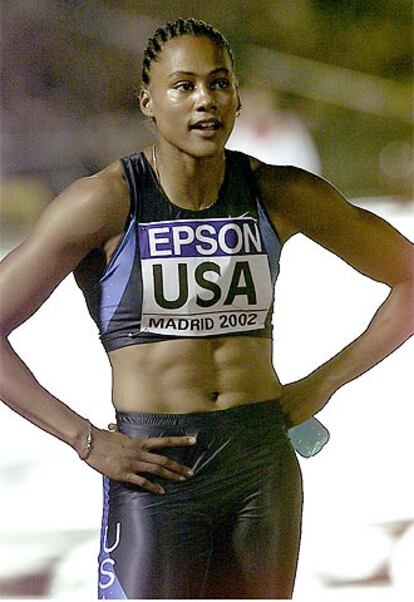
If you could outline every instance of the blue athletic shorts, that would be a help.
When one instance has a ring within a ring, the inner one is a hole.
[[[302,477],[296,454],[288,437],[285,417],[277,400],[267,400],[222,410],[181,414],[168,414],[117,412],[118,430],[132,437],[197,436],[197,444],[186,447],[160,448],[152,451],[169,457],[193,469],[195,474],[182,483],[151,474],[145,474],[152,482],[161,484],[167,492],[163,495],[155,494],[140,487],[104,477],[104,504],[99,561],[99,599],[284,599],[291,598],[295,577],[300,538],[302,506]]]

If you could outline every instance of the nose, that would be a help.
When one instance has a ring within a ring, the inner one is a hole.
[[[204,85],[200,85],[197,91],[196,100],[196,110],[201,112],[215,110],[217,107],[217,103],[215,98],[214,93],[208,86]]]

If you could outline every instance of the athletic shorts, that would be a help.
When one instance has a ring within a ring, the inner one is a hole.
[[[215,411],[175,414],[117,412],[118,431],[133,437],[196,436],[198,442],[191,446],[160,448],[152,450],[194,470],[194,475],[181,483],[148,473],[144,477],[162,485],[166,493],[161,495],[150,492],[141,487],[104,477],[104,504],[99,561],[99,599],[278,599],[291,598],[295,578],[300,538],[302,506],[302,477],[296,454],[288,437],[285,417],[277,400],[268,400]]]

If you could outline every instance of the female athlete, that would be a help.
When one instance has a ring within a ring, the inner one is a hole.
[[[299,465],[287,433],[290,426],[299,425],[321,410],[339,387],[359,376],[397,348],[412,332],[412,245],[385,221],[348,203],[329,182],[298,168],[263,164],[251,157],[224,149],[240,107],[232,51],[220,32],[201,21],[180,19],[157,29],[145,52],[139,101],[142,112],[156,124],[157,145],[117,161],[95,175],[76,180],[45,209],[31,235],[2,261],[1,397],[13,410],[73,447],[84,461],[104,475],[104,506],[99,564],[99,595],[100,599],[197,598],[288,598],[292,597],[300,539],[302,484]],[[370,278],[387,284],[392,289],[365,332],[329,361],[299,381],[282,386],[272,365],[271,325],[274,289],[282,245],[297,233],[303,233]],[[98,429],[44,389],[12,349],[7,338],[10,332],[35,312],[57,285],[73,270],[112,366],[116,429]]]

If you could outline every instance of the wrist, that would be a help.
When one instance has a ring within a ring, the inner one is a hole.
[[[90,455],[92,451],[93,445],[93,440],[92,425],[90,421],[86,418],[86,432],[84,435],[84,441],[83,446],[78,452],[79,458],[83,461],[87,460]]]
[[[327,369],[324,365],[310,374],[308,378],[314,387],[323,395],[327,397],[331,397],[342,385],[342,384],[336,376],[333,370]]]
[[[91,454],[93,449],[95,433],[98,429],[95,428],[88,419],[82,418],[80,423],[76,430],[76,431],[68,442],[78,455],[81,460],[86,460]]]

